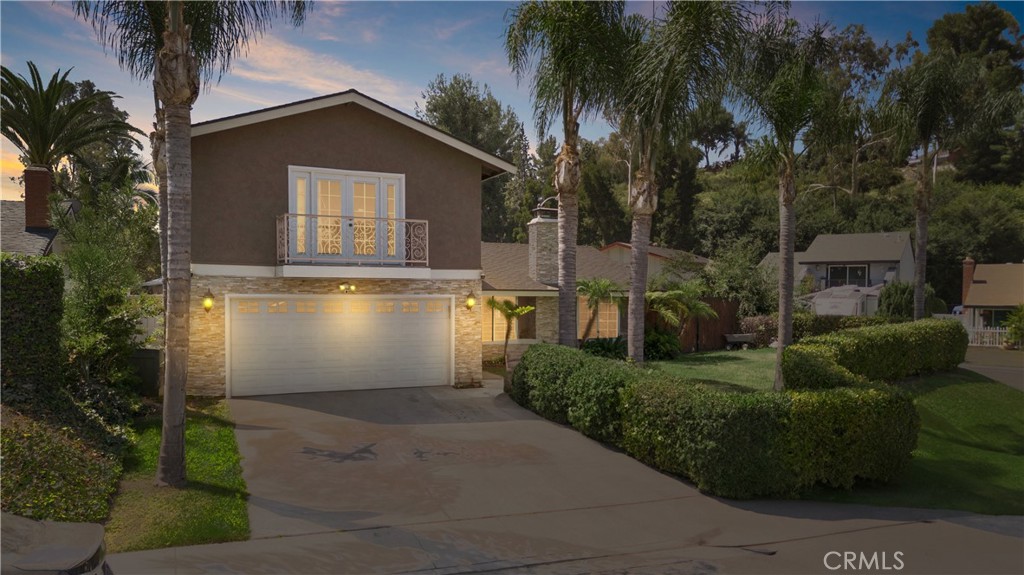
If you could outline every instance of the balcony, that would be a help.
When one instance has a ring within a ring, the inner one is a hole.
[[[428,267],[428,222],[424,220],[343,216],[330,216],[307,214],[284,214],[277,217],[277,247],[278,263],[283,264],[364,266]]]

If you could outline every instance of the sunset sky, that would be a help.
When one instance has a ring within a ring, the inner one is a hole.
[[[495,96],[527,122],[527,134],[536,142],[528,86],[518,86],[508,66],[503,47],[504,16],[513,3],[499,2],[317,2],[304,27],[295,30],[281,20],[266,36],[254,42],[220,83],[205,87],[192,111],[194,123],[354,88],[412,115],[425,87],[438,74],[468,73],[479,83],[489,85]],[[76,18],[69,2],[20,2],[0,1],[0,61],[17,73],[27,76],[26,60],[34,61],[46,80],[55,70],[73,68],[70,80],[91,79],[99,88],[120,94],[117,106],[131,114],[130,122],[148,133],[152,122],[153,100],[151,85],[134,80],[119,68],[116,58],[99,43],[90,25]],[[791,13],[801,21],[828,20],[840,28],[850,23],[862,23],[878,42],[903,40],[908,30],[921,42],[933,21],[946,13],[963,11],[966,2],[793,2]],[[22,171],[15,147],[3,139],[0,160],[4,199],[20,199],[21,190],[9,180]],[[601,121],[584,124],[581,135],[594,139],[607,134],[610,128]],[[656,6],[649,2],[629,2],[629,11],[648,13]],[[1021,3],[999,3],[1021,19]]]

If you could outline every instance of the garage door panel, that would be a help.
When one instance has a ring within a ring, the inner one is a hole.
[[[451,356],[450,349],[450,301],[434,298],[359,298],[340,296],[335,298],[233,298],[229,336],[231,393],[237,395],[440,385],[450,383]]]

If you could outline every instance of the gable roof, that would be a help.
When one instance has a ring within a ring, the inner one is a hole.
[[[692,258],[693,263],[706,264],[710,261],[706,258],[686,251],[652,245],[648,247],[649,255],[657,258],[669,260],[681,257],[687,257]],[[616,248],[631,250],[631,244],[624,242],[614,242],[598,248],[602,253]]]
[[[819,234],[801,258],[794,261],[800,264],[880,262],[897,262],[901,261],[904,250],[910,241],[910,232],[885,232],[881,233],[835,234]]]
[[[1009,263],[1007,264],[977,264],[974,271],[974,275],[964,305],[971,307],[1010,307],[1024,304],[1024,263]]]
[[[529,276],[529,244],[481,242],[481,264],[484,275],[482,290],[487,291],[531,291],[557,293],[557,286],[551,286],[538,282]],[[611,280],[624,290],[629,288],[631,270],[629,263],[617,262],[601,250],[590,246],[578,245],[576,257],[578,279],[602,278]]]
[[[57,234],[57,230],[30,232],[25,230],[25,203],[21,201],[13,201],[3,200],[0,204],[0,249],[5,252],[33,255],[43,255],[51,241]]]
[[[193,124],[191,133],[193,137],[231,129],[345,104],[355,104],[377,113],[471,156],[479,160],[483,168],[482,175],[483,180],[505,173],[517,173],[514,165],[457,138],[431,125],[361,93],[353,89],[346,91],[212,120]]]

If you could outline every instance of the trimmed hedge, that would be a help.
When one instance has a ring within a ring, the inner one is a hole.
[[[868,327],[804,339],[801,344],[827,348],[833,350],[836,363],[851,372],[873,380],[892,382],[914,375],[939,371],[953,370],[964,361],[968,344],[968,335],[962,324],[956,320],[935,320],[929,319],[910,323]]]
[[[848,316],[820,315],[804,312],[794,313],[793,326],[793,342],[799,342],[805,338],[832,333],[846,329],[852,329],[871,326],[906,322],[906,318],[879,315],[871,316]],[[777,315],[763,315],[741,318],[740,323],[740,333],[749,333],[755,335],[755,347],[766,347],[774,340],[778,332]]]
[[[553,344],[537,344],[530,347],[523,355],[512,376],[507,392],[514,401],[534,411],[547,419],[564,424],[568,423],[569,398],[566,390],[568,378],[582,367],[585,355],[579,350]]]
[[[567,420],[570,425],[585,435],[596,440],[617,445],[622,441],[622,421],[620,395],[623,388],[641,372],[622,362],[595,357],[584,360],[582,367],[570,376],[566,382],[568,398]]]
[[[797,344],[786,347],[783,353],[782,368],[786,388],[792,390],[830,389],[840,387],[867,386],[868,380],[862,376],[853,373],[836,363],[837,353],[830,347],[812,344]]]
[[[55,258],[26,256],[5,253],[0,256],[0,323],[3,331],[0,352],[2,359],[2,384],[0,390],[5,406],[36,409],[46,406],[59,391],[62,381],[62,366],[66,363],[61,348],[61,321],[63,313],[64,276],[61,266]]]

